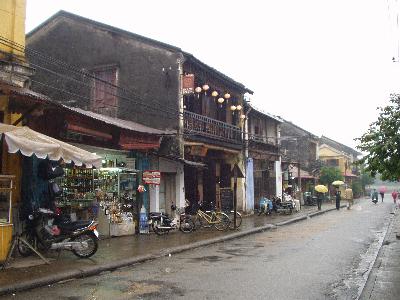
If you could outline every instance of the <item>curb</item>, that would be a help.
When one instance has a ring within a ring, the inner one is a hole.
[[[396,208],[392,208],[394,209],[390,213],[392,216],[386,233],[378,252],[372,265],[369,271],[368,276],[361,291],[356,299],[361,299],[365,298],[368,294],[369,293],[371,293],[373,289],[373,284],[372,287],[370,282],[371,280],[375,281],[375,279],[377,276],[377,270],[379,269],[381,262],[384,249],[383,244],[384,246],[385,242],[389,240],[391,232],[393,229],[394,224],[396,216],[399,212],[396,212]]]
[[[171,254],[176,254],[193,249],[209,245],[223,242],[257,233],[264,232],[276,227],[291,224],[335,210],[335,208],[330,208],[332,209],[323,210],[301,216],[285,221],[274,224],[268,224],[258,227],[253,228],[240,232],[233,233],[223,236],[204,240],[185,245],[164,249],[160,252],[126,259],[123,259],[109,263],[77,270],[69,271],[37,279],[11,285],[0,287],[0,296],[8,294],[53,284],[62,281],[73,279],[77,279],[97,275],[103,272],[115,270],[124,267],[153,260],[167,256]],[[340,207],[346,207],[344,204]]]

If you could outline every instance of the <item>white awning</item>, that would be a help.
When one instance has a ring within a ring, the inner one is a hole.
[[[42,134],[33,130],[28,127],[18,127],[0,123],[0,134],[4,134],[9,153],[15,153],[19,151],[26,156],[31,156],[34,154],[39,158],[43,159],[47,157],[51,160],[57,161],[57,160],[62,159],[67,163],[73,163],[78,166],[84,165],[89,168],[93,166],[100,169],[102,162],[101,163],[102,158],[99,156],[77,147]]]

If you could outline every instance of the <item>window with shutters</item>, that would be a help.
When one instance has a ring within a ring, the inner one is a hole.
[[[92,97],[91,102],[92,110],[97,113],[115,117],[117,116],[118,103],[118,99],[117,95],[118,91],[116,87],[117,83],[117,69],[114,65],[114,67],[108,67],[98,68],[91,71],[94,77],[93,82]]]

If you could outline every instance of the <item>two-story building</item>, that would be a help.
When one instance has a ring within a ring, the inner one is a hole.
[[[281,125],[281,146],[280,150],[282,155],[283,189],[289,193],[310,191],[314,185],[316,177],[318,177],[319,168],[318,157],[318,145],[319,137],[291,122],[285,120]]]
[[[247,159],[246,164],[246,182],[247,186],[246,197],[246,210],[252,210],[258,207],[259,201],[261,197],[266,197],[270,198],[274,196],[281,196],[282,189],[280,156],[279,147],[279,139],[281,119],[268,113],[256,108],[248,102],[245,103],[246,113],[246,141],[245,154]]]
[[[319,143],[319,159],[326,165],[331,167],[335,167],[339,169],[344,177],[347,184],[351,185],[353,179],[357,178],[359,174],[358,167],[353,164],[357,160],[361,153],[345,145],[324,136],[321,136]]]
[[[33,89],[46,94],[64,104],[88,112],[88,111],[124,121],[134,122],[158,130],[162,130],[164,134],[156,131],[159,136],[163,136],[160,147],[144,147],[147,142],[128,137],[125,144],[132,146],[128,149],[136,159],[140,169],[161,170],[161,186],[150,186],[150,199],[146,209],[153,211],[164,210],[168,212],[171,203],[175,203],[178,207],[184,207],[186,197],[191,203],[219,204],[220,188],[230,189],[232,185],[230,173],[232,167],[235,163],[244,168],[242,156],[243,142],[241,114],[244,94],[253,92],[244,86],[185,52],[177,47],[66,12],[60,11],[32,31],[27,36],[27,45],[30,50],[27,54],[32,66],[36,68],[36,74],[33,80]],[[244,182],[240,180],[238,204],[244,203]],[[177,133],[172,137],[165,134],[173,132]],[[83,126],[74,126],[76,130]],[[93,133],[96,128],[89,128]]]

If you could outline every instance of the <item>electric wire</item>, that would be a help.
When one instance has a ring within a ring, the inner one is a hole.
[[[144,103],[144,100],[137,95],[135,91],[116,85],[97,77],[90,73],[83,71],[77,67],[57,59],[47,56],[36,50],[21,45],[1,36],[0,37],[0,43],[26,54],[27,53],[48,63],[66,71],[70,71],[86,79],[98,81],[108,86],[124,92],[131,93],[139,99],[134,99],[122,96],[123,95],[110,93],[108,89],[104,88],[102,91],[107,93],[110,95],[115,96],[126,101],[137,103],[143,107],[160,112],[172,115],[171,116],[163,115],[163,117],[176,120],[176,117],[182,116],[182,112],[172,109],[160,109],[160,107],[154,106]],[[52,70],[36,63],[30,62],[29,64],[35,67],[51,74],[84,86],[89,88],[93,88],[90,84],[84,83],[83,80],[79,80],[70,76]],[[49,84],[41,82],[37,80],[32,80],[33,83],[73,96],[90,102],[91,98],[83,96]],[[189,136],[198,134],[195,130],[185,129],[184,135]],[[241,135],[246,133],[239,127],[236,128],[231,128],[231,131]],[[13,55],[14,59],[24,61],[16,56]],[[281,138],[274,137],[268,137],[278,140]],[[72,99],[62,99],[67,101]],[[161,105],[159,102],[153,101],[156,103]]]
[[[2,44],[22,52],[24,52],[44,61],[55,66],[74,73],[85,78],[86,78],[100,82],[125,93],[132,94],[136,99],[128,98],[124,97],[125,100],[131,100],[138,104],[143,105],[153,110],[159,110],[164,113],[181,114],[178,110],[168,107],[165,109],[160,110],[159,107],[166,104],[153,100],[150,101],[155,105],[147,104],[145,100],[140,97],[136,92],[130,89],[116,85],[97,77],[92,74],[88,72],[83,71],[77,67],[66,63],[60,60],[45,55],[40,52],[28,47],[25,47],[8,39],[4,37],[0,36],[0,44]],[[60,76],[62,76],[59,72],[54,72]],[[81,81],[75,79],[76,82],[81,83]],[[107,92],[105,88],[103,91]],[[15,59],[19,59],[17,56]]]

